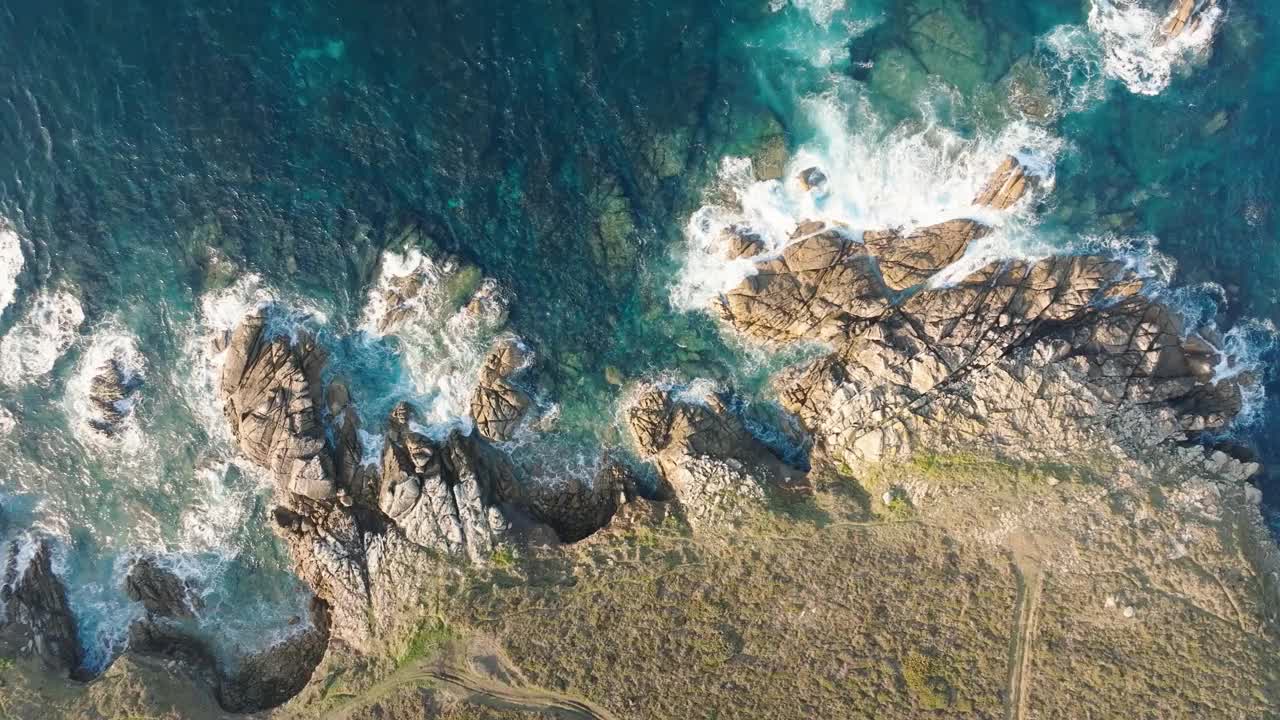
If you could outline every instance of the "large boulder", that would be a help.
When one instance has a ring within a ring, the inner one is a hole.
[[[9,542],[3,584],[0,588],[0,598],[3,602],[3,614],[0,618],[0,647],[11,657],[20,652],[33,652],[51,669],[74,676],[80,668],[82,657],[75,621],[69,606],[64,585],[52,570],[52,546],[48,540],[25,536]]]
[[[485,437],[496,442],[510,440],[531,403],[528,393],[513,382],[513,378],[525,368],[529,361],[529,352],[516,338],[503,338],[497,342],[487,357],[480,373],[479,381],[470,401],[470,407],[476,430]]]
[[[718,310],[722,318],[747,335],[763,341],[783,342],[806,338],[825,340],[842,335],[877,319],[889,309],[889,301],[871,261],[861,244],[850,238],[842,228],[816,223],[802,223],[795,233],[796,239],[779,257],[756,263],[757,272],[720,298]]]
[[[806,479],[806,470],[790,466],[770,447],[753,434],[740,414],[733,408],[731,395],[710,391],[697,398],[676,395],[670,390],[655,386],[642,389],[628,412],[628,423],[640,454],[655,463],[664,484],[672,489],[692,525],[702,527],[734,519],[749,507],[762,505],[772,492],[802,487]]]
[[[143,557],[132,566],[125,580],[125,591],[132,600],[142,603],[149,615],[171,618],[191,618],[204,603],[193,587],[171,570],[162,566],[155,557]]]
[[[98,368],[90,382],[89,399],[91,406],[90,427],[104,435],[111,436],[117,434],[131,411],[134,395],[141,386],[141,379],[127,371],[116,358],[110,358]]]
[[[324,355],[310,335],[300,331],[295,337],[272,333],[268,327],[268,309],[263,308],[247,316],[236,329],[230,340],[223,368],[221,389],[225,416],[240,448],[250,460],[269,471],[279,489],[314,500],[325,500],[334,497],[337,489],[332,458],[327,451],[324,428],[319,410],[323,401],[319,374],[324,362]]]

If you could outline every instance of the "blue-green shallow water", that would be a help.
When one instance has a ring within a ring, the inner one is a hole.
[[[723,379],[758,393],[769,369],[786,362],[736,345],[706,314],[672,305],[673,291],[687,281],[684,226],[724,156],[748,153],[760,138],[786,127],[791,145],[838,165],[833,134],[855,139],[842,161],[861,178],[846,191],[857,203],[930,212],[946,204],[921,186],[962,183],[946,152],[912,177],[898,153],[916,145],[882,140],[892,127],[927,145],[934,136],[915,129],[928,118],[960,147],[980,146],[1026,125],[1025,141],[1055,146],[1056,186],[1022,234],[1054,246],[1092,235],[1144,244],[1149,235],[1178,263],[1178,283],[1221,285],[1229,303],[1215,303],[1224,328],[1245,318],[1280,319],[1273,279],[1280,263],[1273,194],[1280,183],[1280,162],[1269,146],[1279,101],[1280,12],[1250,0],[1227,3],[1207,60],[1178,61],[1160,94],[1143,95],[1105,67],[1110,48],[1086,1],[936,0],[776,3],[763,0],[712,2],[90,2],[11,0],[0,7],[0,215],[17,231],[24,259],[14,303],[0,316],[0,332],[17,333],[40,296],[62,289],[78,299],[85,317],[50,370],[0,384],[0,403],[18,422],[0,437],[0,486],[10,532],[35,525],[64,539],[64,564],[95,666],[107,661],[133,611],[117,587],[129,551],[155,548],[209,586],[208,626],[217,626],[227,648],[260,643],[302,610],[301,594],[265,524],[267,493],[255,478],[238,470],[212,397],[206,347],[218,312],[236,310],[234,278],[249,273],[282,302],[312,311],[372,419],[410,385],[399,346],[357,333],[370,284],[393,229],[411,218],[437,247],[476,263],[515,296],[510,324],[540,355],[536,385],[562,412],[555,436],[528,453],[543,475],[574,471],[615,437],[616,394],[604,369],[632,378],[667,373]],[[88,355],[130,337],[147,377],[131,443],[100,444],[78,440],[75,385]],[[1043,70],[1061,113],[1042,128],[1009,113],[1002,79],[1019,60]],[[1239,432],[1272,462],[1277,411],[1267,406],[1261,420]],[[1207,288],[1188,306],[1206,307]]]

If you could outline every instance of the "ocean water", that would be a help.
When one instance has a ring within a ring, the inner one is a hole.
[[[384,415],[401,398],[418,403],[429,431],[466,427],[465,402],[483,353],[500,333],[515,332],[535,354],[536,424],[511,444],[533,483],[589,475],[603,447],[622,444],[616,417],[625,395],[611,380],[715,381],[768,409],[767,375],[809,351],[772,352],[736,341],[705,312],[705,302],[750,270],[718,257],[718,228],[743,217],[762,229],[775,252],[798,217],[837,217],[859,227],[909,226],[975,214],[999,226],[940,282],[992,258],[1105,248],[1165,282],[1193,325],[1218,324],[1234,357],[1221,373],[1256,372],[1268,386],[1232,434],[1274,463],[1278,456],[1273,324],[1280,319],[1275,111],[1280,100],[1280,11],[1261,0],[1222,0],[1199,29],[1170,44],[1157,41],[1164,0],[717,0],[712,2],[543,0],[389,2],[204,0],[12,0],[0,4],[0,427],[0,500],[6,534],[40,532],[55,537],[93,669],[108,663],[136,612],[119,586],[134,555],[153,551],[207,593],[200,623],[228,654],[262,645],[303,612],[305,597],[268,528],[269,494],[261,476],[233,451],[215,396],[220,359],[211,342],[255,305],[272,302],[282,331],[309,328],[333,351],[330,371],[350,380],[372,450]],[[104,358],[114,358],[143,382],[119,435],[106,439],[87,432],[87,381]],[[1040,191],[1005,215],[981,215],[969,202],[1005,153],[1016,153],[1041,177]],[[788,174],[819,164],[830,180],[820,197],[784,180],[757,182],[750,157],[762,141],[786,133]],[[409,320],[388,328],[376,323],[387,282],[416,272],[430,281]],[[479,317],[462,313],[450,288],[469,265],[491,280],[493,302]],[[1280,475],[1261,478],[1269,502],[1280,504]],[[421,228],[420,247],[397,244],[407,223]]]

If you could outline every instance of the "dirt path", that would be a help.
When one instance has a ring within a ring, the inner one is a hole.
[[[517,686],[454,664],[445,664],[438,661],[424,661],[408,665],[372,687],[350,702],[325,714],[325,719],[336,720],[349,717],[354,711],[367,706],[405,687],[432,687],[447,691],[471,703],[508,711],[548,713],[561,720],[619,720],[613,714],[589,701],[537,687],[521,685]]]
[[[1012,635],[1009,657],[1009,676],[1007,694],[1007,720],[1025,720],[1029,700],[1034,652],[1034,644],[1038,618],[1038,608],[1043,586],[1043,573],[1038,563],[1031,558],[1019,557],[1016,563],[1018,582],[1014,631]]]

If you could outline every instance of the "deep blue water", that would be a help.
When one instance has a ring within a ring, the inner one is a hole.
[[[208,340],[237,312],[266,294],[312,312],[357,389],[384,401],[419,392],[405,342],[372,341],[358,333],[379,260],[405,222],[418,224],[435,253],[455,253],[501,283],[514,298],[510,323],[540,357],[535,379],[545,402],[559,405],[558,431],[528,456],[542,475],[574,471],[614,438],[616,395],[605,368],[630,379],[662,373],[727,380],[756,393],[776,359],[739,345],[683,300],[692,275],[686,226],[726,157],[750,154],[762,138],[786,129],[788,145],[835,169],[852,213],[871,222],[940,211],[970,189],[972,173],[1008,147],[1040,154],[1054,170],[1054,190],[1006,233],[1005,253],[1093,238],[1110,246],[1156,247],[1177,264],[1176,284],[1197,286],[1185,305],[1223,327],[1280,320],[1275,192],[1280,183],[1273,116],[1280,107],[1280,12],[1260,0],[1231,0],[1205,43],[1167,58],[1118,31],[1138,17],[1126,0],[857,0],[820,2],[601,0],[235,2],[11,0],[0,6],[0,216],[17,236],[22,260],[14,301],[0,312],[0,333],[31,341],[0,346],[0,403],[16,426],[0,435],[0,488],[11,533],[34,525],[60,538],[94,662],[102,663],[131,612],[118,589],[122,558],[135,548],[158,549],[210,587],[209,623],[239,629],[227,643],[246,642],[300,611],[300,596],[264,523],[267,495],[253,477],[237,470],[210,388]],[[75,388],[90,356],[117,349],[145,369],[146,384],[126,443],[99,445],[82,438]],[[1031,67],[1056,114],[1039,124],[1009,110],[1007,75]],[[1275,466],[1278,388],[1272,388],[1255,422],[1237,432]],[[1269,362],[1265,327],[1258,326],[1247,343],[1262,373]],[[48,362],[14,362],[17,348],[48,354]],[[38,319],[41,308],[62,309],[63,321]],[[0,240],[0,301],[5,297],[4,245]]]

